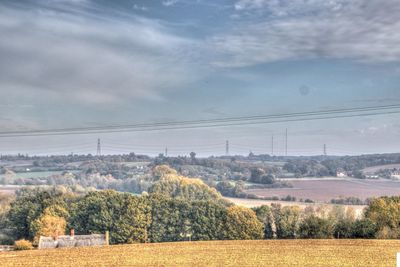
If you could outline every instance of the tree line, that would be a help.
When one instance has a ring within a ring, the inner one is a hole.
[[[75,229],[76,234],[86,234],[110,232],[110,243],[161,242],[191,240],[204,240],[294,238],[400,238],[400,197],[387,197],[372,199],[362,216],[356,216],[353,210],[338,205],[331,209],[309,207],[303,210],[299,207],[274,205],[250,209],[234,205],[221,197],[220,193],[200,180],[188,178],[180,175],[174,170],[162,165],[154,168],[152,176],[153,182],[147,193],[136,195],[109,190],[75,193],[65,187],[21,189],[14,200],[0,199],[0,229],[9,235],[9,240],[27,239],[37,243],[39,236],[56,236],[64,234],[70,229]]]
[[[127,193],[122,193],[111,190],[93,191],[83,196],[67,193],[63,193],[56,189],[48,190],[36,189],[34,190],[25,190],[19,194],[11,206],[6,216],[6,225],[11,231],[13,240],[27,239],[37,243],[39,236],[57,236],[62,235],[70,229],[74,229],[76,234],[86,234],[110,232],[110,240],[112,244],[146,242],[159,242],[191,240],[255,239],[263,238],[263,225],[257,218],[255,212],[249,209],[232,205],[228,206],[211,200],[186,200],[178,198],[172,198],[159,194],[153,194],[137,196]]]

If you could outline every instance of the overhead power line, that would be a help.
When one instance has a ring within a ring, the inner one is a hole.
[[[400,104],[398,105],[392,105],[364,107],[327,110],[278,114],[241,117],[234,117],[214,119],[209,119],[186,121],[174,121],[158,123],[145,123],[122,125],[96,126],[94,127],[83,127],[52,129],[13,131],[6,131],[0,132],[0,137],[44,136],[55,135],[64,135],[85,134],[102,133],[125,132],[153,131],[160,130],[188,129],[205,128],[262,124],[304,121],[332,119],[380,115],[396,114],[400,113]]]

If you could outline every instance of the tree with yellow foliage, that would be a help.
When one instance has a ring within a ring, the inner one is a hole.
[[[262,239],[264,235],[264,225],[258,219],[255,212],[252,210],[244,207],[238,206],[232,206],[227,209],[226,222],[226,238],[229,239],[241,240],[242,239]]]
[[[398,238],[400,235],[400,196],[394,196],[392,197],[384,197],[373,199],[368,206],[365,213],[365,217],[369,219],[377,225],[378,231],[378,237],[385,238]]]
[[[38,243],[40,236],[44,236],[56,238],[57,237],[65,234],[66,227],[67,223],[65,218],[55,215],[55,210],[63,209],[60,207],[50,207],[45,209],[44,213],[39,218],[32,222],[31,227],[34,233],[34,244]]]
[[[153,168],[153,175],[157,181],[150,187],[149,192],[158,194],[170,197],[175,198],[190,200],[202,200],[206,201],[211,200],[221,200],[222,197],[218,191],[214,188],[212,188],[205,184],[202,180],[193,178],[189,178],[178,174],[175,170],[165,165],[161,165]]]

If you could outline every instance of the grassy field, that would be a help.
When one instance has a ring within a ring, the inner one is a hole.
[[[37,178],[48,177],[54,175],[58,175],[64,172],[62,171],[40,171],[38,172],[33,171],[29,172],[25,172],[15,173],[15,177],[22,178]],[[0,178],[5,176],[2,174],[0,174]],[[69,171],[72,172],[78,172],[76,171]]]
[[[400,251],[400,240],[267,240],[261,241],[222,241],[200,242],[185,242],[129,245],[123,245],[103,247],[24,251],[18,252],[0,252],[0,263],[1,267],[14,266],[154,266],[285,266],[358,266],[362,267],[373,266],[396,266],[396,253]]]
[[[400,195],[400,181],[384,180],[343,179],[339,180],[326,179],[322,178],[318,179],[311,179],[300,179],[296,180],[292,179],[289,182],[294,186],[290,188],[254,189],[246,190],[247,193],[253,194],[264,197],[271,197],[276,196],[280,198],[290,195],[295,197],[298,199],[310,199],[319,202],[329,202],[332,198],[347,197],[356,197],[363,200],[372,197],[387,196]]]
[[[390,169],[394,169],[394,168],[398,169],[400,168],[400,164],[387,164],[385,165],[380,165],[364,168],[362,171],[367,174],[372,174],[380,170]]]

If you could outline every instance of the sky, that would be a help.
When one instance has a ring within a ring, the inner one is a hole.
[[[38,0],[14,1],[2,0],[0,6],[0,132],[18,130],[47,129],[190,120],[273,114],[332,109],[400,104],[400,6],[397,0],[160,0],[97,1],[93,0]],[[156,155],[168,147],[168,155],[186,155],[194,150],[199,156],[220,155],[225,154],[225,140],[230,141],[230,154],[271,153],[271,138],[274,134],[274,155],[283,155],[285,143],[284,132],[288,129],[288,154],[293,155],[317,155],[323,153],[323,144],[327,145],[327,153],[335,155],[400,152],[400,114],[367,117],[225,127],[201,129],[61,136],[0,138],[0,154],[30,153],[35,154],[96,153],[97,138],[101,138],[102,152],[106,154],[135,152]]]

